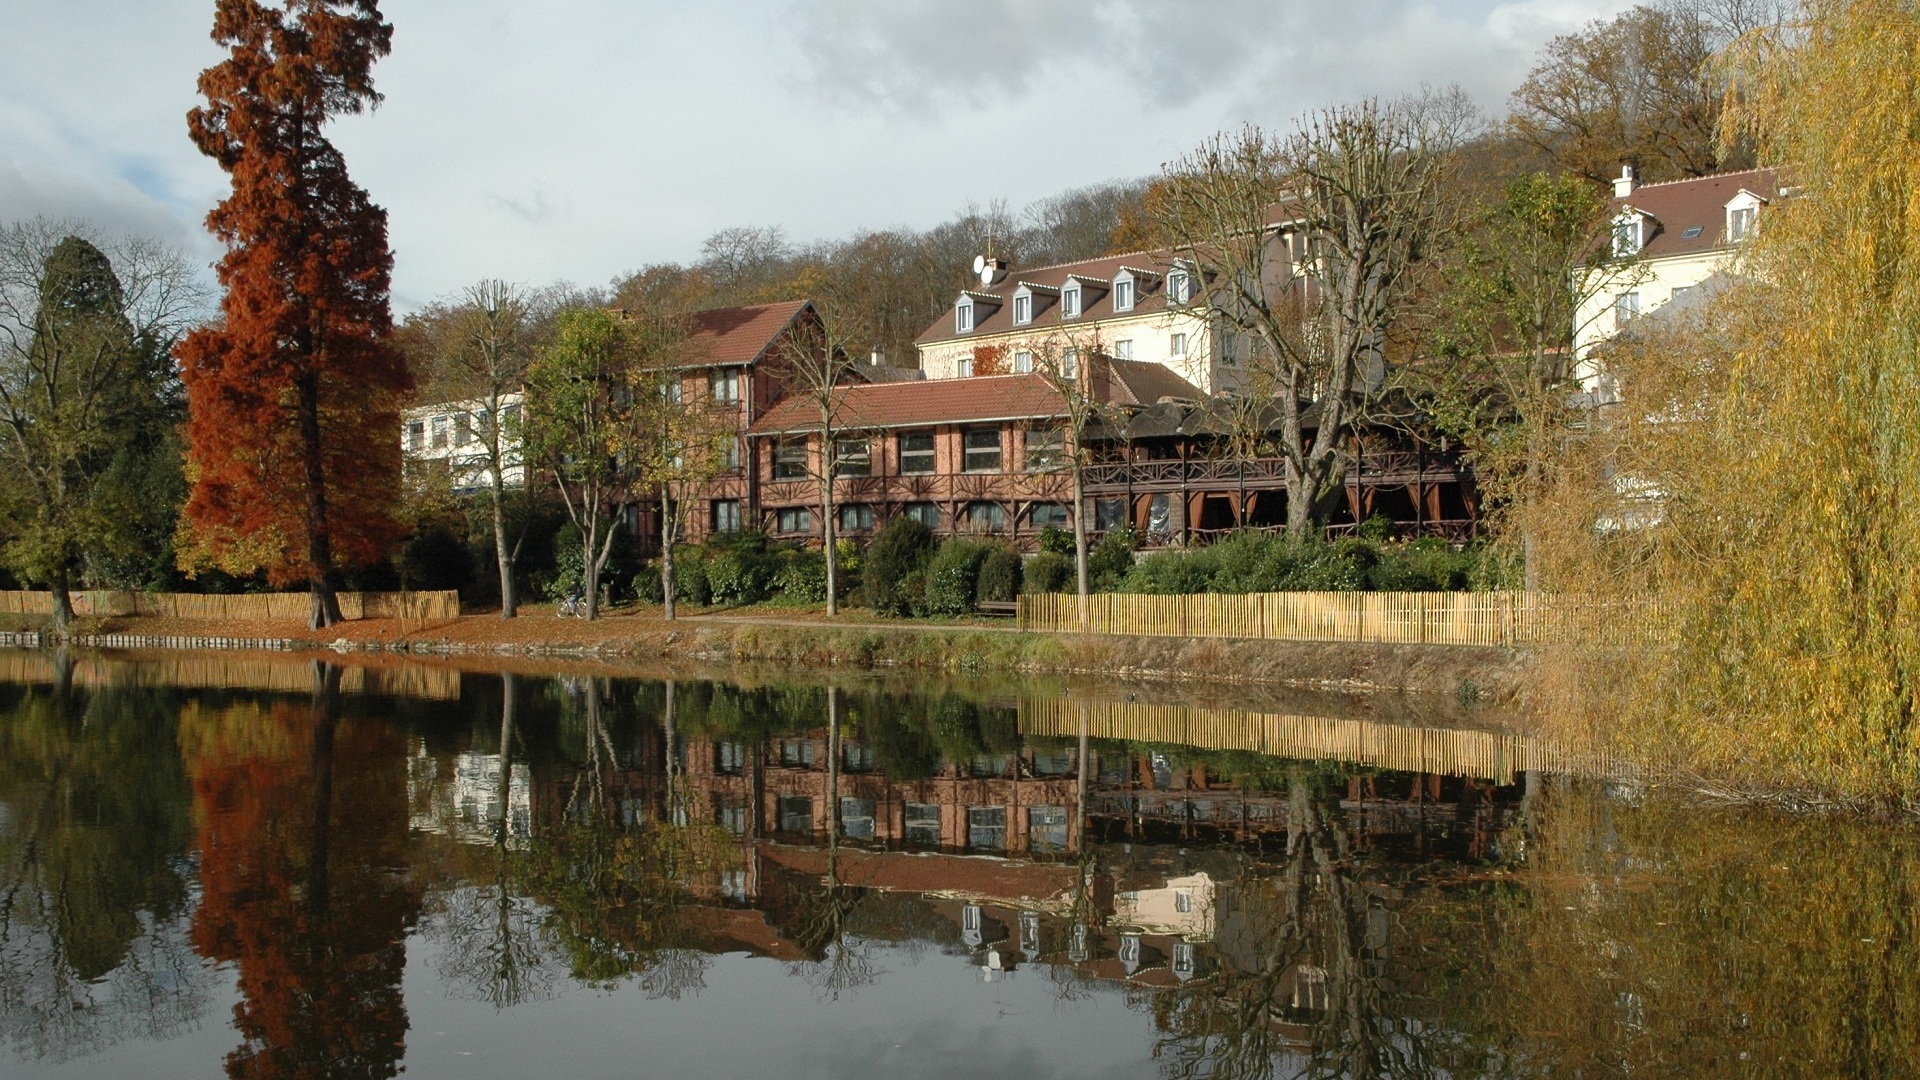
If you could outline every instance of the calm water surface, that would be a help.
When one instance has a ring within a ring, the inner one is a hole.
[[[1520,741],[1393,715],[1206,708],[1171,691],[1021,683],[902,685],[860,680],[649,680],[326,667],[285,659],[8,656],[0,672],[0,1077],[841,1077],[1330,1077],[1905,1076],[1920,1073],[1920,970],[1914,948],[1920,844],[1908,825],[1703,808],[1601,777],[1535,772]]]

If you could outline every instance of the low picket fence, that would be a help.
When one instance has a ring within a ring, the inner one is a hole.
[[[76,616],[147,616],[202,620],[307,620],[311,603],[309,593],[215,594],[150,593],[133,590],[83,590],[70,594]],[[344,619],[387,618],[418,622],[451,619],[461,614],[457,591],[381,593],[343,592],[336,594]],[[0,614],[52,615],[52,596],[46,591],[0,591]]]
[[[1170,595],[1098,594],[1082,598],[1068,594],[1025,595],[1019,599],[1019,626],[1028,630],[1101,634],[1341,642],[1510,646],[1543,642],[1564,628],[1535,593],[1499,592],[1303,592]]]

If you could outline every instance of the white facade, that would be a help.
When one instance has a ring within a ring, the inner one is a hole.
[[[1083,354],[1096,351],[1122,359],[1160,363],[1203,391],[1211,390],[1221,379],[1208,320],[1191,310],[1163,310],[1098,318],[1065,325],[1051,321],[1001,333],[921,345],[920,350],[921,368],[927,379],[952,379],[976,374],[969,368],[982,347],[999,348],[1004,373],[1032,370],[1031,360],[1022,365],[1021,355],[1056,355],[1063,348],[1079,348]]]
[[[484,399],[473,399],[412,408],[403,413],[402,450],[408,462],[446,462],[456,491],[490,490],[493,482],[485,436],[494,420]],[[516,392],[501,397],[502,450],[505,464],[503,479],[506,487],[519,488],[525,485],[527,471],[522,452],[521,426],[523,395]]]

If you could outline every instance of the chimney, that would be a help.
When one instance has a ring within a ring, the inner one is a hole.
[[[877,347],[872,349],[870,356],[870,365],[877,368],[884,365],[885,355],[881,348]]]
[[[1634,171],[1631,165],[1623,165],[1621,176],[1613,180],[1614,198],[1625,198],[1631,195],[1635,189]]]

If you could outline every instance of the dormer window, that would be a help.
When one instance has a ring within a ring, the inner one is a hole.
[[[1612,249],[1614,257],[1628,257],[1640,253],[1643,242],[1641,217],[1635,213],[1627,213],[1614,221],[1612,233]]]
[[[1031,292],[1023,288],[1014,294],[1013,301],[1013,321],[1015,325],[1026,325],[1031,323],[1033,314],[1033,300]]]
[[[1758,208],[1751,206],[1734,207],[1729,210],[1727,226],[1728,240],[1735,243],[1743,241],[1752,234]]]
[[[1113,286],[1114,310],[1118,312],[1130,311],[1134,308],[1135,294],[1135,281],[1129,273],[1123,272],[1114,278]]]
[[[1076,318],[1080,316],[1082,309],[1082,287],[1077,281],[1069,280],[1061,292],[1061,317],[1066,318]]]
[[[1186,269],[1174,269],[1168,273],[1166,280],[1166,296],[1169,304],[1185,304],[1191,299],[1191,277]]]
[[[963,297],[956,306],[955,313],[955,332],[960,333],[971,332],[974,327],[974,305],[970,298]]]

